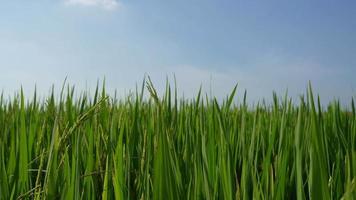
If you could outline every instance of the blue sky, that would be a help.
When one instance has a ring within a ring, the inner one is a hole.
[[[23,85],[26,91],[32,91],[36,83],[38,89],[46,94],[52,85],[60,86],[65,78],[80,89],[87,89],[93,90],[98,79],[106,78],[107,86],[110,91],[117,90],[122,96],[135,88],[135,84],[141,82],[145,74],[149,74],[158,88],[162,91],[167,75],[172,81],[173,73],[177,78],[179,91],[187,96],[193,96],[202,84],[204,89],[219,97],[224,97],[238,82],[240,91],[247,89],[251,102],[264,98],[270,99],[273,89],[282,95],[287,88],[290,95],[295,97],[304,92],[309,80],[325,102],[339,97],[344,102],[348,102],[356,93],[356,0],[305,0],[291,1],[279,0],[261,1],[218,0],[164,1],[152,0],[148,1],[128,0],[38,0],[34,1],[12,0],[0,2],[0,88],[6,93],[11,94]]]

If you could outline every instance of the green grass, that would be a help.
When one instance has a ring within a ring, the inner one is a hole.
[[[200,90],[195,99],[178,99],[176,90],[172,91],[168,84],[162,98],[155,90],[150,80],[143,84],[142,89],[124,99],[117,99],[107,96],[105,89],[97,89],[93,97],[84,92],[79,98],[74,98],[74,89],[69,87],[60,93],[60,97],[56,98],[54,92],[45,100],[39,101],[35,93],[33,99],[26,99],[22,92],[7,100],[1,95],[0,100],[0,199],[210,199],[356,199],[356,120],[355,105],[353,100],[348,110],[335,101],[322,109],[319,98],[315,99],[310,86],[305,98],[301,97],[299,102],[292,102],[288,97],[280,98],[275,95],[272,105],[259,104],[250,108],[246,102],[246,92],[243,102],[236,103],[235,94],[239,92],[235,87],[223,102],[205,95]],[[144,93],[149,94],[149,98],[144,98]]]

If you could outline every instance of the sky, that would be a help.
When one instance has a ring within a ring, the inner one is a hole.
[[[149,75],[159,91],[163,91],[167,77],[172,82],[175,75],[179,93],[187,97],[193,97],[202,85],[203,91],[223,99],[237,83],[239,95],[246,89],[249,101],[256,102],[263,99],[271,99],[273,90],[282,96],[288,90],[289,96],[296,98],[305,92],[309,81],[324,103],[339,98],[341,102],[349,103],[356,93],[356,0],[300,0],[296,1],[274,0],[218,0],[165,1],[161,0],[140,1],[136,0],[7,0],[0,2],[0,90],[10,95],[23,86],[25,91],[30,92],[36,87],[40,93],[47,94],[53,84],[59,89],[65,79],[79,90],[94,90],[98,80],[105,79],[108,91],[117,90],[119,95],[124,96],[141,84],[145,75]]]

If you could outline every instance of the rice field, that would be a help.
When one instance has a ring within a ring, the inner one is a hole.
[[[310,86],[298,102],[294,102],[288,97],[279,98],[275,93],[272,104],[261,103],[254,106],[247,105],[246,94],[241,101],[236,101],[236,93],[240,92],[236,86],[224,101],[218,101],[199,91],[194,99],[177,98],[177,89],[168,85],[164,94],[158,94],[149,78],[135,93],[123,99],[118,99],[107,94],[104,87],[97,88],[94,95],[84,92],[77,98],[73,87],[64,86],[58,95],[54,92],[44,99],[39,98],[35,93],[30,99],[26,98],[21,90],[12,98],[0,97],[0,199],[184,199],[315,199],[356,199],[356,117],[354,101],[350,99],[350,106],[343,107],[336,100],[323,107]]]

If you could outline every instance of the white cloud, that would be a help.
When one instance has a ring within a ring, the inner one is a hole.
[[[100,7],[106,10],[113,10],[117,9],[120,5],[120,3],[116,0],[65,0],[65,4],[68,5],[74,5],[85,6]]]

